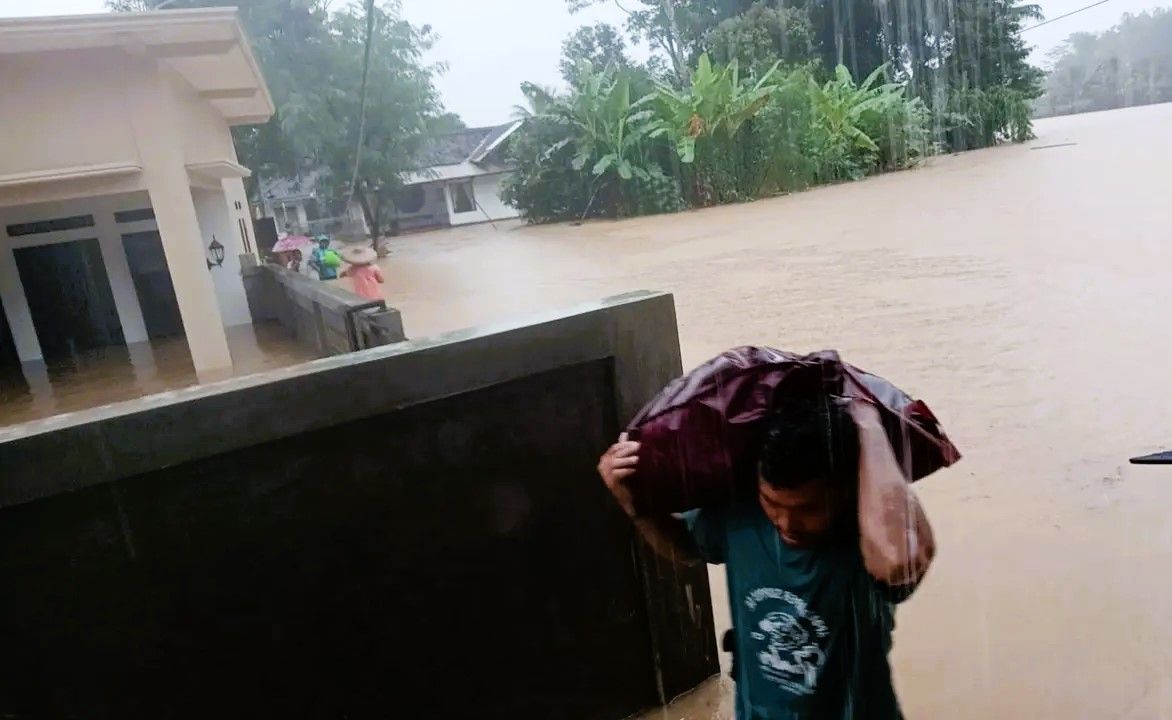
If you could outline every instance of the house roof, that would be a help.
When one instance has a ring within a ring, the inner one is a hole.
[[[425,146],[420,156],[423,164],[421,168],[401,173],[401,180],[406,185],[410,185],[469,177],[501,172],[506,169],[497,164],[487,162],[491,154],[523,124],[520,120],[500,125],[465,129],[432,138]],[[270,201],[293,201],[314,196],[323,169],[314,169],[292,178],[260,178],[260,190],[263,198]]]
[[[500,125],[465,129],[439,136],[428,142],[421,153],[422,167],[432,167],[448,165],[456,165],[467,161],[480,162],[508,136],[521,125],[520,121]]]
[[[286,178],[278,178],[260,177],[260,190],[262,197],[266,200],[294,200],[312,197],[316,194],[318,179],[323,171],[319,169],[305,172],[296,177]]]
[[[189,82],[199,95],[216,108],[230,125],[265,123],[275,111],[272,99],[234,8],[202,8],[145,12],[6,19],[0,20],[0,55],[59,52],[103,48],[121,48],[131,55],[151,57],[169,65]]]

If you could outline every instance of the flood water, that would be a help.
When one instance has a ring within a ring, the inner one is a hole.
[[[939,537],[939,555],[921,590],[899,611],[893,663],[897,685],[908,718],[1170,718],[1172,710],[1172,468],[1128,466],[1127,457],[1172,446],[1172,329],[1166,319],[1172,304],[1172,104],[1041,121],[1036,142],[935,159],[926,168],[750,204],[636,220],[539,227],[479,226],[400,239],[385,264],[389,302],[402,310],[408,334],[416,337],[643,287],[675,293],[685,366],[692,366],[731,346],[758,342],[797,351],[836,348],[850,361],[893,380],[930,403],[964,454],[963,462],[916,485]],[[732,718],[728,683],[712,683],[657,718]],[[728,625],[722,576],[712,571],[718,629]]]
[[[49,417],[194,385],[199,382],[185,338],[180,336],[121,346],[90,350],[75,357],[49,362],[32,362],[0,369],[0,427]],[[293,337],[276,322],[226,328],[233,367],[227,376],[252,374],[311,360],[316,357],[297,344]]]

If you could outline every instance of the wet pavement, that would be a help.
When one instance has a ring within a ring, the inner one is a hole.
[[[175,337],[127,346],[112,347],[82,353],[75,359],[45,363],[26,363],[18,367],[4,368],[0,375],[0,427],[127,400],[193,385],[198,382],[184,337]],[[227,328],[227,334],[234,367],[228,376],[252,374],[311,360],[314,356],[299,346],[288,332],[275,322]]]
[[[1172,131],[1172,104],[1040,121],[1036,142],[934,159],[926,168],[744,205],[624,221],[536,227],[482,225],[402,238],[384,264],[387,300],[402,311],[408,335],[415,337],[644,287],[675,292],[685,366],[692,366],[734,344],[759,343],[802,351],[836,347],[848,360],[891,379],[929,402],[967,458],[917,486],[937,530],[940,555],[918,594],[899,611],[893,662],[896,681],[908,718],[1172,718],[1172,468],[1127,466],[1128,456],[1172,446],[1172,334],[1165,315],[1172,304]],[[732,718],[728,683],[712,683],[652,718]],[[722,574],[712,570],[718,629],[728,626]]]

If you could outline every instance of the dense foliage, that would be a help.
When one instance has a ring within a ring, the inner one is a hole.
[[[1036,105],[1038,115],[1058,115],[1172,101],[1172,11],[1164,8],[1135,15],[1125,14],[1118,25],[1104,32],[1073,34],[1049,56],[1053,66],[1046,80],[1046,92]]]
[[[887,69],[880,67],[859,85],[843,65],[823,84],[808,67],[782,71],[776,63],[759,75],[741,76],[736,60],[721,67],[702,54],[690,71],[688,84],[679,89],[631,69],[580,67],[576,72],[580,81],[561,97],[527,86],[527,92],[541,95],[530,103],[543,111],[532,114],[511,151],[518,168],[506,184],[507,199],[533,221],[625,216],[750,199],[827,182],[855,179],[876,171],[906,167],[930,151],[930,117],[921,100],[907,96],[905,83],[879,82]],[[650,83],[649,93],[633,101],[632,88]]]
[[[938,149],[962,150],[1031,138],[1030,105],[1041,93],[1042,72],[1027,63],[1028,50],[1019,36],[1026,22],[1040,17],[1038,7],[1013,0],[983,0],[978,3],[941,3],[931,0],[876,4],[867,0],[809,0],[800,4],[775,0],[631,0],[620,5],[628,14],[625,30],[630,39],[648,42],[657,53],[645,67],[630,62],[622,32],[601,24],[582,29],[564,44],[563,75],[570,87],[566,94],[543,90],[526,125],[515,142],[513,156],[519,167],[508,188],[509,198],[533,221],[599,216],[613,217],[667,209],[679,202],[691,206],[740,201],[825,183],[859,179],[871,173],[905,168]],[[611,0],[566,0],[572,10]],[[607,89],[621,91],[624,102],[617,102]],[[582,119],[605,116],[597,125]],[[599,126],[609,140],[599,141]]]

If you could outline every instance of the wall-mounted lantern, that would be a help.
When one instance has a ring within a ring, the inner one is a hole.
[[[213,267],[221,267],[225,257],[225,247],[217,241],[214,235],[212,241],[208,247],[210,257],[207,261],[207,265],[209,270]]]

